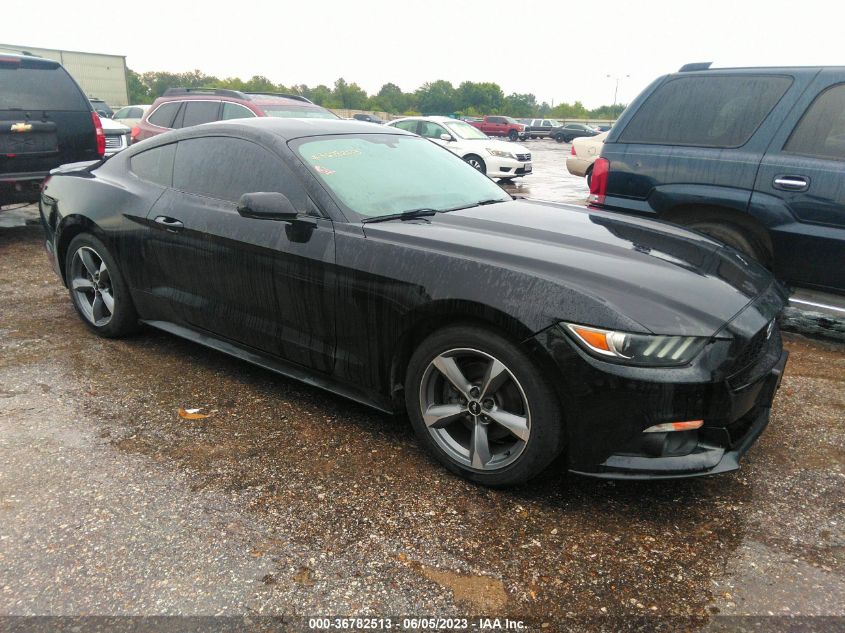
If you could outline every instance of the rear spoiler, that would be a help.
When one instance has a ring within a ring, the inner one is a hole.
[[[95,168],[101,165],[104,161],[102,158],[97,160],[77,162],[64,164],[49,171],[50,176],[58,175],[79,174],[83,174],[90,173]]]

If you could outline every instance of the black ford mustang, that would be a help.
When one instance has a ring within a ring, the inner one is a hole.
[[[604,477],[654,478],[705,475],[731,470],[768,423],[770,407],[786,361],[775,319],[785,302],[784,290],[765,269],[706,237],[667,224],[564,205],[515,200],[450,152],[406,132],[346,121],[257,119],[203,125],[158,136],[102,162],[68,165],[56,170],[44,187],[40,206],[50,255],[84,323],[101,336],[122,336],[144,323],[389,412],[406,409],[421,441],[452,471],[486,485],[516,484],[537,474],[562,453],[573,471]]]

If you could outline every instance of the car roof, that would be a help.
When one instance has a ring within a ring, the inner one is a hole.
[[[436,122],[440,123],[445,122],[451,122],[462,121],[461,119],[457,119],[450,117],[439,115],[425,116],[419,115],[421,116],[410,116],[397,119],[389,122],[394,123],[398,121],[410,120],[414,120]]]
[[[240,131],[247,133],[263,132],[272,134],[286,141],[304,137],[351,134],[383,134],[417,136],[395,127],[377,127],[368,122],[343,119],[263,117],[255,118],[234,119],[203,124],[166,132],[142,143],[148,147],[159,144],[149,142],[159,140],[163,144],[196,136],[202,136],[221,132],[236,133]]]

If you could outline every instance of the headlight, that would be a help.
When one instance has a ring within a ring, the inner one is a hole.
[[[497,150],[489,148],[486,148],[486,151],[493,156],[505,158],[515,159],[515,156],[511,153],[507,151]]]
[[[564,327],[571,333],[579,344],[588,351],[596,355],[628,364],[644,366],[678,366],[688,364],[703,348],[710,337],[648,335],[614,331],[568,323],[563,323]]]

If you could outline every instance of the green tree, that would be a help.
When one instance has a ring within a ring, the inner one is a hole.
[[[444,80],[438,80],[434,82],[423,84],[416,92],[417,108],[425,114],[451,114],[458,110],[458,104],[456,92],[451,82]]]
[[[406,111],[411,105],[411,100],[410,96],[403,93],[400,87],[392,83],[386,83],[381,88],[377,94],[371,100],[371,108],[375,110],[391,113],[401,113]]]
[[[521,94],[513,93],[505,99],[502,109],[503,113],[513,117],[530,117],[537,114],[538,108],[535,95],[531,94]]]
[[[127,80],[128,98],[130,104],[150,104],[154,99],[147,85],[144,84],[139,74],[131,69],[127,69]]]
[[[457,102],[457,109],[461,111],[465,111],[471,108],[475,111],[487,114],[500,111],[505,101],[504,94],[498,84],[490,82],[478,83],[469,81],[465,81],[460,84],[456,92]]]
[[[348,84],[343,78],[338,78],[335,83],[334,89],[332,92],[333,100],[339,107],[347,109],[362,109],[366,108],[368,100],[369,99],[367,93],[355,83]]]

